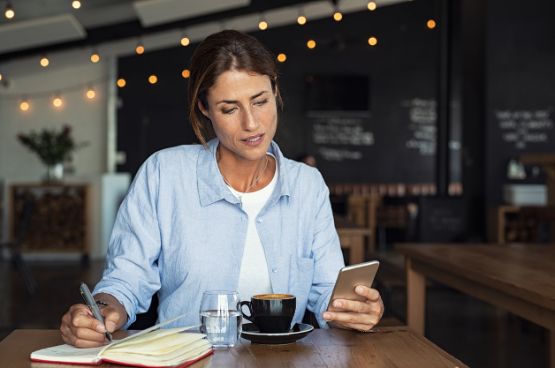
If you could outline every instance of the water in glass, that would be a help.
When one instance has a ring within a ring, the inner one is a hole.
[[[208,291],[203,294],[200,311],[201,332],[206,334],[208,339],[214,347],[219,348],[233,347],[236,343],[241,333],[241,323],[242,317],[240,311],[236,308],[238,307],[239,297],[237,292],[217,291]]]

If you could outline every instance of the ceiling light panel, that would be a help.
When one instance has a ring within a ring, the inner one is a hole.
[[[29,48],[40,46],[44,46],[72,40],[82,39],[86,37],[86,32],[82,26],[72,14],[63,14],[57,16],[47,17],[7,24],[0,26],[0,53],[4,53]]]
[[[249,6],[251,0],[227,0],[225,1],[219,0],[143,0],[134,2],[134,6],[142,25],[146,27],[199,16],[223,11],[239,7]]]

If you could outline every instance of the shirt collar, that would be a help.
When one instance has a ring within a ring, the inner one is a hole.
[[[227,187],[219,170],[216,158],[216,151],[219,144],[219,140],[215,138],[207,142],[207,147],[201,148],[197,162],[197,182],[200,204],[204,207],[223,199],[231,203],[237,204],[239,201],[231,192]],[[275,189],[272,197],[290,196],[290,188],[286,179],[287,175],[285,160],[283,155],[276,143],[272,141],[268,151],[275,156],[279,167],[279,174]]]

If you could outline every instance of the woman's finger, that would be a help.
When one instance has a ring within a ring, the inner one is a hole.
[[[378,322],[379,318],[377,315],[363,314],[359,313],[347,312],[334,312],[328,311],[324,313],[324,318],[329,322],[336,322],[352,324],[374,325]]]
[[[373,313],[373,305],[369,303],[358,301],[343,299],[337,299],[333,301],[332,306],[337,311],[353,312],[360,313]]]
[[[381,298],[379,292],[375,289],[360,285],[359,285],[355,288],[355,292],[359,295],[365,297],[368,301],[375,302],[379,301]]]

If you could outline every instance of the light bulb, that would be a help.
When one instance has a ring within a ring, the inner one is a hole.
[[[81,2],[79,0],[76,0],[72,1],[72,7],[75,9],[79,9],[81,6]]]
[[[299,15],[297,19],[297,23],[300,25],[302,25],[306,24],[307,20],[306,16],[302,15]]]
[[[30,109],[30,105],[28,101],[26,100],[22,100],[20,103],[19,107],[21,111],[28,111]]]
[[[15,12],[13,8],[13,7],[10,2],[8,2],[5,7],[5,13],[4,13],[6,18],[10,20],[14,18],[15,16]]]
[[[42,56],[40,60],[40,65],[43,67],[47,67],[49,64],[49,60],[46,56]]]
[[[261,20],[258,25],[259,29],[262,30],[266,30],[268,28],[268,24],[265,20]]]
[[[61,97],[60,96],[56,96],[52,101],[52,104],[55,108],[59,108],[63,106],[63,101]]]
[[[96,97],[96,93],[94,89],[91,87],[87,89],[86,93],[86,97],[91,100],[95,98]]]
[[[368,38],[368,43],[370,46],[374,46],[377,45],[378,41],[376,37],[373,36]]]
[[[336,10],[333,15],[333,19],[337,22],[341,21],[343,17],[342,13],[340,11]]]
[[[370,1],[369,3],[368,1],[367,7],[369,11],[374,11],[377,7],[376,3],[372,1]]]
[[[188,79],[190,76],[190,70],[188,69],[183,69],[182,73],[181,74],[184,79]]]
[[[287,57],[286,54],[282,53],[281,53],[277,55],[277,60],[282,63],[286,61]]]
[[[123,78],[119,78],[116,83],[119,88],[122,88],[126,86],[126,80]]]
[[[148,82],[153,85],[157,83],[158,79],[156,75],[153,74],[148,77]]]
[[[90,60],[93,63],[97,63],[99,62],[101,58],[97,51],[93,51],[93,53],[91,53]]]
[[[309,49],[314,49],[316,46],[316,41],[311,39],[312,40],[308,40],[306,44]]]
[[[190,39],[187,37],[185,36],[181,38],[180,43],[181,45],[185,47],[189,45],[190,43]]]
[[[136,54],[141,55],[145,52],[145,49],[143,45],[141,44],[143,43],[139,43],[136,47],[135,50]]]

